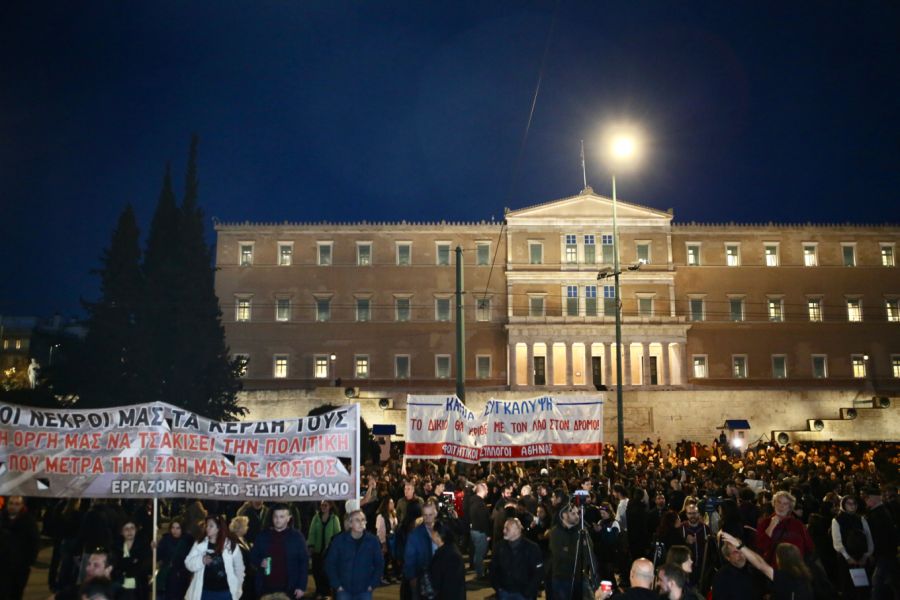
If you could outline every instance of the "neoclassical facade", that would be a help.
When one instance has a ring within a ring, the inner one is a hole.
[[[593,390],[616,384],[612,201],[587,189],[578,195],[507,212],[504,222],[448,223],[305,223],[259,224],[217,223],[216,284],[231,352],[246,357],[245,390],[310,389],[336,385],[394,392],[453,391],[455,383],[456,248],[462,249],[466,388],[519,391]],[[623,385],[630,389],[855,389],[894,395],[900,386],[900,272],[896,265],[899,226],[673,223],[673,213],[620,201],[617,206],[621,275]]]

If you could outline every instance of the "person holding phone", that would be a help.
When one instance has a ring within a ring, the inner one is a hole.
[[[189,571],[193,573],[193,578],[185,596],[185,600],[237,600],[241,597],[245,568],[241,552],[236,539],[230,532],[223,517],[206,516],[205,525],[206,536],[195,544],[185,560],[185,565]]]

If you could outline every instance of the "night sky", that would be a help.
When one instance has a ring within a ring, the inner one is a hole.
[[[619,178],[619,198],[662,209],[673,207],[677,221],[900,222],[900,2],[640,2],[493,2],[179,1],[129,2],[6,2],[0,22],[0,315],[82,315],[78,298],[96,298],[98,260],[122,207],[133,203],[144,235],[156,203],[166,162],[170,160],[180,196],[190,134],[200,134],[201,202],[207,216],[229,221],[476,220],[502,218],[504,206],[517,208],[574,194],[582,188],[580,139],[586,142],[588,181],[598,193],[610,194],[609,176],[601,161],[598,141],[603,125],[622,118],[640,124],[649,136],[647,158],[638,170]],[[525,138],[532,97],[542,74],[532,125]]]

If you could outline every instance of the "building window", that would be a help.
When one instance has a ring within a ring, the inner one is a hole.
[[[356,298],[356,321],[363,322],[371,321],[371,306],[370,299],[366,298]]]
[[[545,304],[543,296],[529,296],[529,316],[534,317],[543,317],[545,313]]]
[[[239,243],[240,261],[240,266],[251,266],[253,263],[253,243]]]
[[[273,378],[286,378],[288,374],[288,355],[275,355],[273,358]]]
[[[701,247],[700,244],[686,244],[687,254],[687,266],[698,266],[701,264],[700,259],[700,251]]]
[[[603,264],[612,264],[615,262],[614,257],[614,242],[613,235],[607,234],[601,235],[602,257]]]
[[[693,369],[693,376],[696,378],[708,378],[707,359],[706,355],[694,355],[692,359]]]
[[[479,266],[486,266],[490,264],[490,243],[486,242],[477,242],[476,245],[476,264]]]
[[[435,376],[439,379],[448,379],[450,376],[450,370],[451,360],[449,355],[435,355]]]
[[[764,246],[765,262],[766,267],[775,267],[779,265],[779,246],[776,244],[767,244]]]
[[[822,309],[822,300],[819,298],[808,298],[807,300],[809,320],[811,322],[820,322],[823,320]]]
[[[597,296],[597,286],[593,285],[585,286],[585,311],[587,316],[596,317],[598,313]]]
[[[322,322],[331,320],[330,299],[316,299],[316,320]]]
[[[370,266],[372,263],[372,246],[371,242],[367,242],[363,243],[357,243],[357,266]]]
[[[409,355],[395,355],[394,365],[395,367],[395,378],[400,379],[410,379],[410,359]]]
[[[291,317],[291,301],[287,298],[276,298],[276,320],[283,322],[290,321]]]
[[[881,262],[882,266],[889,267],[895,267],[894,252],[894,244],[881,244]]]
[[[733,297],[729,299],[730,316],[730,320],[734,322],[741,322],[745,320],[745,312],[744,307],[745,303],[744,298],[735,298]]]
[[[445,322],[450,321],[450,298],[437,298],[435,301],[435,319],[438,321]]]
[[[476,320],[482,322],[487,322],[491,320],[491,298],[481,298],[476,300]]]
[[[314,358],[314,378],[319,379],[328,379],[330,375],[330,357],[327,355],[316,355]]]
[[[733,267],[740,266],[740,246],[737,244],[726,244],[725,248],[726,254],[726,266]]]
[[[747,378],[747,359],[746,355],[732,355],[732,374],[734,378]]]
[[[293,247],[293,243],[278,243],[278,262],[279,266],[292,266]]]
[[[584,244],[584,262],[588,264],[592,264],[596,263],[596,254],[595,235],[591,234],[587,234],[583,236]]]
[[[768,317],[770,322],[781,322],[784,320],[783,305],[783,298],[779,297],[775,298],[767,298],[767,309]]]
[[[604,315],[608,317],[612,317],[616,316],[616,307],[615,286],[610,285],[608,286],[603,286],[604,306]]]
[[[812,355],[812,373],[814,378],[823,379],[828,376],[827,361],[827,355]]]
[[[577,263],[577,236],[573,234],[565,234],[565,262],[571,264]]]
[[[644,264],[650,264],[650,244],[646,242],[638,242],[636,245],[636,252],[637,262]]]
[[[491,355],[476,355],[476,379],[487,379],[491,377]]]
[[[16,339],[15,342],[15,349],[17,350],[21,350],[22,348],[22,339]]]
[[[842,244],[842,252],[843,266],[848,267],[856,267],[856,248],[854,244]]]
[[[396,321],[403,322],[409,321],[411,313],[410,302],[410,298],[395,298],[395,317]]]
[[[888,322],[900,322],[900,300],[894,298],[892,299],[886,299],[885,302],[886,317]]]
[[[450,243],[444,242],[436,242],[436,264],[439,266],[450,266]]]
[[[786,364],[786,357],[783,355],[772,355],[772,376],[776,379],[784,379],[787,377]]]
[[[900,378],[900,355],[891,355],[892,376],[895,378]]]
[[[578,307],[579,303],[578,296],[578,287],[573,285],[571,286],[566,286],[566,316],[578,316]]]
[[[639,316],[644,317],[653,317],[653,299],[650,297],[638,297],[638,312]]]
[[[332,263],[332,249],[333,245],[332,242],[317,242],[317,264],[321,266],[330,266]]]
[[[538,265],[543,264],[543,244],[540,242],[529,242],[529,258],[530,264],[534,265]]]
[[[251,320],[251,299],[247,298],[236,298],[236,314],[235,319],[239,322],[247,322]]]
[[[3,348],[4,350],[8,350],[9,346],[9,339],[3,339]]]
[[[850,298],[846,299],[848,322],[862,322],[861,305],[861,300],[858,298]]]
[[[704,321],[705,317],[705,303],[703,298],[689,298],[690,318],[691,321]]]
[[[366,355],[357,355],[354,357],[355,365],[355,378],[360,379],[365,379],[369,377],[369,357]]]
[[[409,242],[398,242],[396,245],[396,260],[398,266],[409,266],[411,263],[411,248],[412,244]]]
[[[250,359],[250,355],[246,353],[235,353],[233,356],[237,371],[239,377],[246,377],[248,371],[248,367]]]
[[[856,354],[851,355],[852,374],[854,378],[865,378],[867,374],[866,361],[867,356]]]
[[[818,262],[817,253],[817,245],[813,244],[803,244],[803,256],[804,266],[809,267],[813,267],[817,266]]]

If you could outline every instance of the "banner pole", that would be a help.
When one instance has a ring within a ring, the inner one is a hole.
[[[360,493],[360,489],[361,485],[360,478],[361,463],[360,458],[361,454],[360,450],[360,446],[362,442],[361,435],[361,423],[360,406],[358,402],[356,404],[356,420],[357,442],[355,446],[354,466],[355,470],[355,483],[356,487],[355,494],[357,506],[359,509],[361,500]]]
[[[152,567],[151,596],[154,600],[157,596],[157,573],[158,569],[157,556],[158,520],[158,497],[154,494],[153,501],[153,528],[152,561],[153,569]]]

